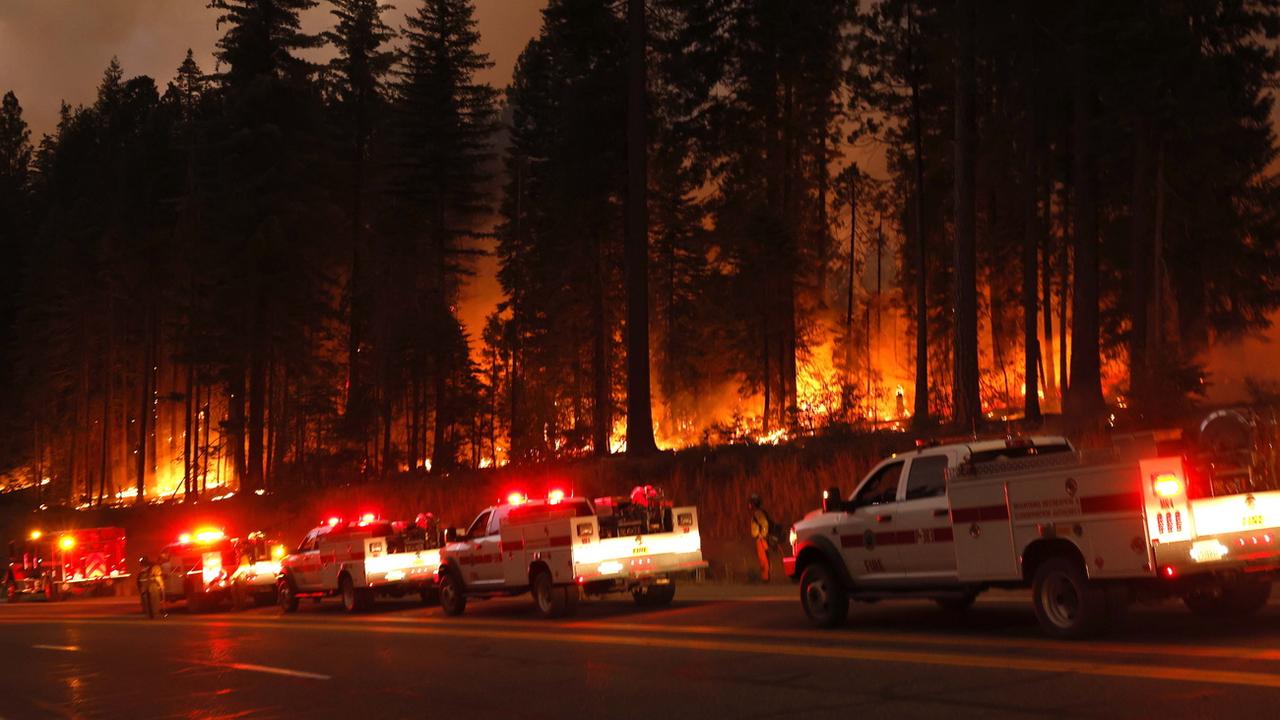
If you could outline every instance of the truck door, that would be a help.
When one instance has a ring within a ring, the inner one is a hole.
[[[305,592],[316,588],[319,583],[319,570],[318,535],[313,529],[301,542],[290,563],[290,572],[297,589]]]
[[[904,496],[893,510],[895,526],[903,533],[910,533],[910,539],[904,534],[899,550],[901,566],[904,573],[923,580],[935,579],[942,580],[956,578],[956,568],[953,537],[945,479],[950,460],[947,454],[911,456],[907,469]]]
[[[852,577],[858,581],[872,582],[900,572],[899,549],[900,539],[895,528],[894,511],[905,461],[891,460],[874,469],[853,495],[849,510],[844,513],[837,526],[841,550]]]
[[[476,518],[468,529],[466,535],[457,545],[461,546],[455,554],[466,585],[482,587],[501,583],[501,567],[499,547],[499,536],[494,519],[494,509],[484,511]]]

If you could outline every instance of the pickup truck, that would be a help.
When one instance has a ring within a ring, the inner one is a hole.
[[[483,510],[464,533],[447,529],[438,577],[441,607],[447,615],[463,614],[468,597],[512,596],[531,592],[538,611],[546,618],[572,614],[580,597],[630,591],[637,605],[667,605],[674,599],[676,578],[707,567],[702,557],[696,507],[674,507],[655,493],[592,500],[552,491],[546,499],[531,500],[516,492],[506,502]]]
[[[1036,616],[1045,633],[1062,638],[1083,638],[1103,631],[1136,598],[1180,597],[1193,612],[1203,615],[1244,615],[1264,606],[1280,563],[1280,489],[1267,473],[1250,474],[1247,486],[1222,484],[1203,472],[1222,472],[1222,463],[1194,464],[1183,443],[1153,433],[1119,439],[1111,448],[1078,453],[1060,436],[953,443],[895,455],[876,465],[846,499],[834,487],[824,492],[823,504],[790,529],[795,556],[783,559],[789,577],[799,582],[802,605],[809,619],[819,627],[843,623],[850,600],[869,601],[891,598],[929,598],[950,609],[966,609],[986,588],[1030,586]]]
[[[296,550],[282,559],[276,590],[279,605],[285,613],[297,612],[300,598],[321,598],[337,595],[348,613],[369,610],[378,594],[400,597],[417,592],[424,603],[433,602],[436,596],[435,579],[440,560],[439,540],[436,533],[408,522],[388,522],[366,514],[360,520],[344,522],[335,516],[308,532]]]

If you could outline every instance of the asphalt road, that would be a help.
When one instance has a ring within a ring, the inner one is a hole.
[[[297,615],[283,616],[274,608],[189,616],[178,604],[164,620],[146,621],[126,599],[0,604],[0,718],[392,718],[556,718],[643,718],[649,720],[798,717],[890,718],[1041,717],[1270,718],[1280,714],[1280,608],[1273,604],[1249,622],[1205,622],[1172,605],[1136,608],[1106,640],[1065,644],[1040,637],[1025,596],[1014,593],[984,596],[968,613],[950,614],[922,601],[855,606],[847,627],[822,632],[808,627],[790,585],[764,588],[682,587],[672,608],[648,611],[626,601],[586,601],[569,621],[546,621],[535,616],[527,599],[473,601],[461,619],[406,601],[385,601],[369,614],[348,617],[335,602],[305,603]]]

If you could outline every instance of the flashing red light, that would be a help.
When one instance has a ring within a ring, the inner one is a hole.
[[[179,537],[179,542],[183,544],[187,544],[191,542],[192,537],[190,533],[182,533]]]
[[[1152,482],[1153,491],[1158,497],[1169,498],[1179,495],[1183,492],[1183,486],[1181,480],[1175,475],[1171,473],[1162,473],[1157,475]]]
[[[518,505],[522,504],[527,500],[523,493],[517,491],[509,494],[507,498],[507,503],[511,505]]]
[[[339,519],[337,516],[328,518],[326,523],[329,527],[333,527],[337,526],[340,522],[340,517]]]
[[[558,489],[552,489],[548,494],[548,504],[555,505],[563,501],[565,496],[565,491]]]
[[[1176,570],[1171,566],[1164,566],[1161,571],[1161,574],[1166,578],[1174,578],[1176,575]]]
[[[359,523],[360,526],[365,526],[374,522],[377,516],[373,513],[366,513],[361,516]]]

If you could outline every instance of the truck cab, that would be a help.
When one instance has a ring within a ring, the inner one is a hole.
[[[1039,436],[1026,438],[924,446],[915,451],[895,454],[874,466],[844,499],[835,488],[826,490],[825,511],[811,513],[792,528],[792,545],[796,546],[795,557],[783,559],[788,575],[796,575],[796,561],[806,548],[820,548],[841,559],[850,579],[863,589],[891,588],[944,589],[953,594],[957,589],[957,571],[947,477],[965,465],[1070,452],[1072,448],[1063,437]]]
[[[202,529],[195,532],[182,534],[177,541],[163,548],[158,559],[162,572],[165,598],[169,601],[185,599],[189,612],[202,612],[211,610],[230,599],[231,574],[236,568],[235,542],[219,529]]]

